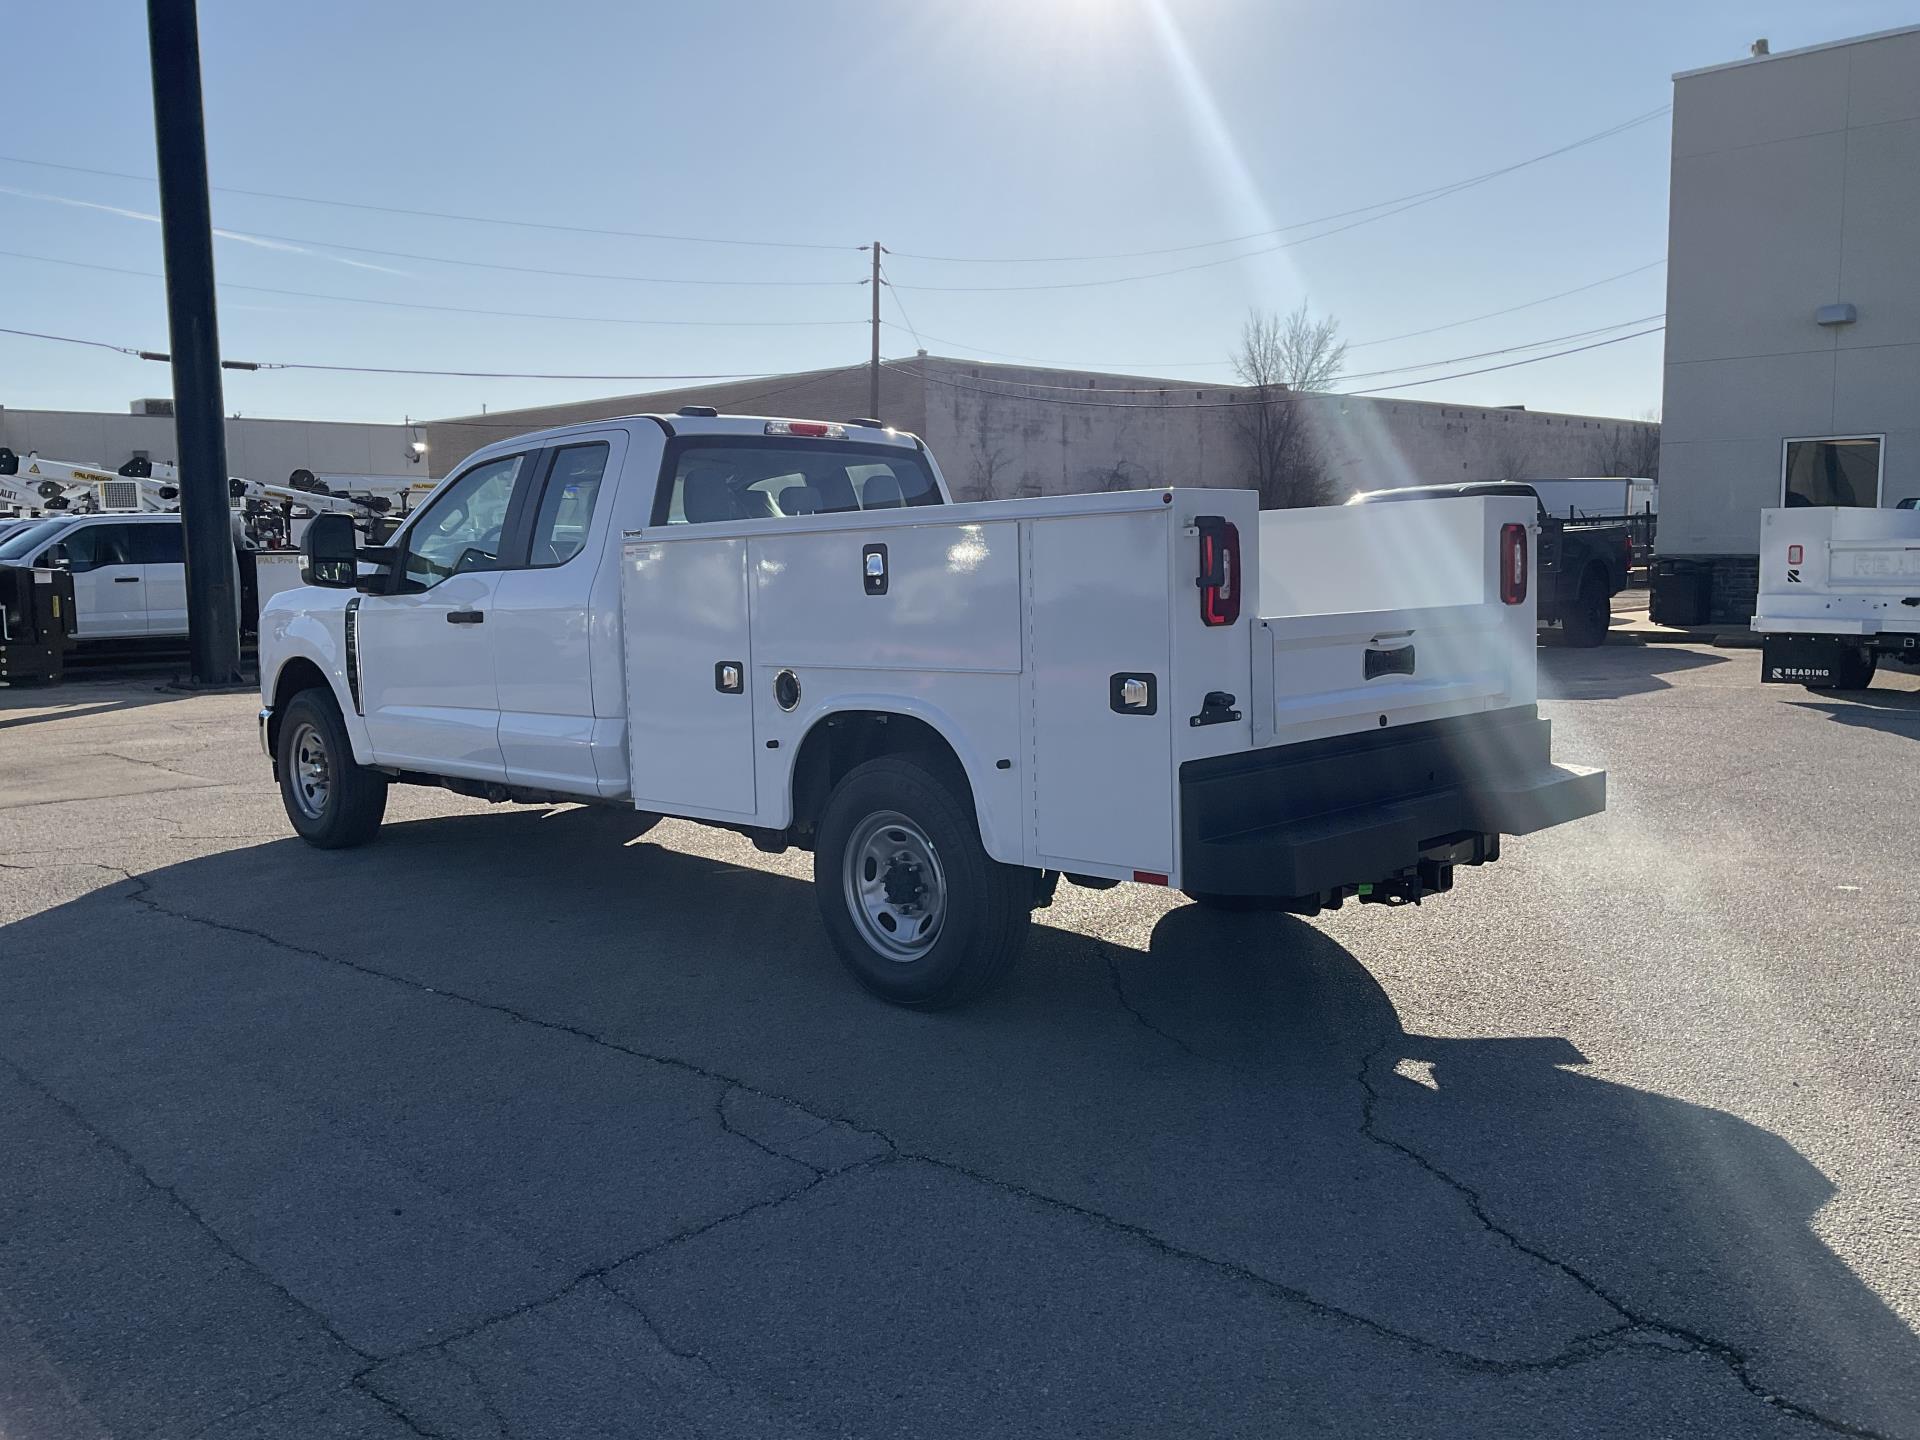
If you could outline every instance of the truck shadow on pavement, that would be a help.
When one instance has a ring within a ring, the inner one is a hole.
[[[1727,663],[1729,654],[1665,644],[1618,644],[1585,649],[1540,647],[1537,683],[1542,699],[1590,700],[1619,698],[1673,688],[1665,676]]]
[[[57,1104],[354,1351],[355,1383],[429,1433],[456,1433],[477,1372],[494,1375],[484,1399],[522,1433],[558,1433],[570,1402],[616,1430],[633,1395],[593,1389],[594,1348],[572,1340],[548,1366],[499,1361],[584,1290],[736,1389],[854,1433],[1168,1433],[1147,1416],[1172,1393],[1206,1434],[1300,1427],[1299,1433],[1800,1433],[1805,1420],[1855,1433],[1920,1434],[1920,1341],[1810,1228],[1832,1185],[1783,1139],[1733,1116],[1596,1077],[1566,1038],[1410,1035],[1362,960],[1307,922],[1177,908],[1153,921],[1143,949],[1040,923],[1010,986],[970,1008],[936,1016],[893,1010],[856,990],[825,945],[808,885],[778,872],[624,840],[623,817],[575,811],[478,815],[394,824],[366,850],[323,854],[280,840],[132,875],[0,930],[0,1069]],[[5,1139],[18,1233],[0,1291],[55,1373],[98,1412],[185,1430],[207,1420],[204,1375],[174,1394],[116,1354],[112,1327],[68,1333],[74,1291],[122,1283],[70,1265],[116,1217],[87,1193],[67,1197],[32,1131]],[[120,1306],[149,1333],[196,1320],[163,1279],[180,1256],[143,1254],[149,1280]],[[1124,922],[1123,902],[1062,887],[1062,905]]]
[[[1823,713],[1836,722],[1920,740],[1920,690],[1870,690],[1827,698],[1811,698],[1791,702],[1799,708]]]

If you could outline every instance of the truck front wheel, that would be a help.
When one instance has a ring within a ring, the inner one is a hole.
[[[825,927],[842,961],[864,987],[892,1003],[919,1009],[942,1009],[979,995],[1001,979],[1022,950],[1030,918],[1032,879],[1022,867],[1003,865],[986,855],[970,805],[929,769],[902,757],[881,757],[856,766],[833,789],[819,821],[815,850],[815,890]]]
[[[296,832],[311,845],[322,849],[356,847],[372,839],[383,821],[389,785],[381,775],[355,762],[339,709],[328,691],[312,687],[295,695],[279,721],[277,765],[284,808]]]

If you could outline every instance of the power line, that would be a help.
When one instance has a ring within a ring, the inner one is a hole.
[[[1082,288],[1158,278],[1252,258],[1351,230],[1468,189],[1625,132],[1670,111],[1669,104],[1549,151],[1456,182],[1365,206],[1246,235],[1173,247],[1098,255],[1009,258],[994,260],[984,257],[939,256],[898,251],[899,258],[950,263],[1059,263],[1148,257],[1242,243],[1355,216],[1364,217],[1315,234],[1237,254],[1168,269],[1100,280],[1016,285],[974,286],[906,286],[910,289],[964,291]]]
[[[1364,348],[1422,336],[1513,313],[1593,289],[1667,264],[1665,257],[1613,275],[1543,297],[1478,315],[1392,336],[1350,343],[1348,349]]]
[[[1352,391],[1332,392],[1343,395],[1370,395],[1417,387],[1504,370],[1621,343],[1664,331],[1664,324],[1640,331],[1544,355],[1500,365],[1392,385]]]
[[[761,379],[783,372],[735,372],[672,374],[603,374],[532,372],[503,372],[396,367],[335,365],[305,362],[265,361],[222,361],[224,367],[254,371],[292,370],[343,373],[360,373],[431,377],[605,382],[666,381],[731,381]],[[139,359],[166,362],[171,358],[166,353],[86,339],[0,326],[0,334],[4,334],[106,350]]]
[[[385,249],[310,237],[220,227],[215,236],[253,242],[265,242],[428,263],[541,276],[656,285],[758,288],[840,288],[859,284],[854,280],[772,280],[660,277],[618,272],[599,272],[482,261],[430,253]],[[119,207],[99,206],[71,197],[0,187],[0,192],[27,199],[103,211],[133,217],[138,214]]]
[[[822,243],[717,237],[584,226],[501,217],[437,211],[218,185],[209,188],[220,193],[380,213],[527,229],[655,241],[750,247],[828,251],[853,250],[856,246]],[[157,183],[154,176],[0,154],[0,161],[52,170],[152,184]]]
[[[904,306],[897,289],[886,275],[882,266],[878,273],[908,332],[912,336],[917,350],[924,348],[921,336],[915,328]]]
[[[868,322],[850,319],[734,321],[619,317],[600,315],[516,311],[361,297],[254,285],[220,281],[218,289],[351,304],[503,318],[518,318],[615,325],[754,329],[837,326],[864,324]],[[2,257],[151,279],[165,279],[160,273],[7,250],[0,250]]]

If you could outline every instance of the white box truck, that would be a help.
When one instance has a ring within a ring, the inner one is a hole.
[[[275,595],[261,618],[262,737],[295,830],[319,847],[371,840],[393,783],[433,784],[500,801],[609,803],[731,828],[766,849],[811,848],[820,910],[836,949],[860,982],[897,1004],[936,1007],[973,995],[1003,973],[1057,882],[1172,884],[1204,904],[1314,911],[1349,900],[1404,904],[1450,888],[1457,868],[1496,860],[1502,840],[1601,810],[1604,773],[1554,764],[1535,702],[1535,501],[1495,497],[1264,513],[1250,491],[1181,488],[955,504],[922,442],[874,423],[728,417],[693,409],[568,427],[487,446],[454,471],[386,547],[358,550],[345,517],[318,517],[305,537],[307,586]]]
[[[1758,594],[1751,628],[1762,637],[1762,682],[1798,684],[1814,689],[1853,690],[1868,688],[1881,660],[1920,668],[1920,511],[1904,508],[1795,507],[1762,511]]]

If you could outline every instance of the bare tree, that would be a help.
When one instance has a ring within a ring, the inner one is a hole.
[[[1539,472],[1534,462],[1534,448],[1529,442],[1512,433],[1503,433],[1487,445],[1487,467],[1491,478],[1509,481],[1521,481],[1537,477]]]
[[[1638,422],[1624,422],[1606,427],[1592,440],[1589,463],[1595,475],[1657,479],[1659,463],[1660,435],[1658,425],[1649,418]]]
[[[1330,504],[1331,484],[1308,424],[1303,393],[1327,388],[1342,372],[1346,346],[1337,339],[1338,325],[1332,318],[1312,320],[1304,305],[1285,317],[1253,311],[1247,320],[1239,349],[1230,358],[1245,390],[1229,411],[1244,451],[1250,488],[1257,489],[1264,510]]]

